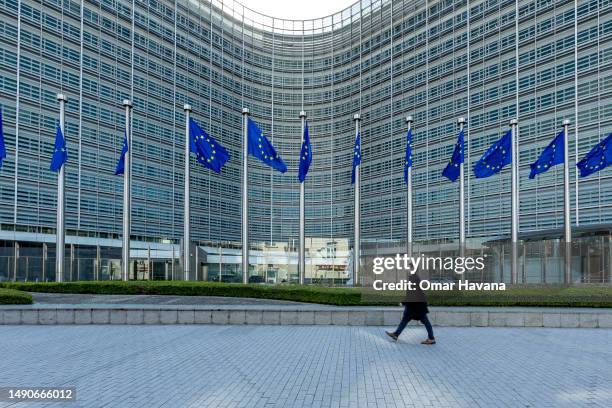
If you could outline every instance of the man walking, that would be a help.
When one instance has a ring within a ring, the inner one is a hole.
[[[385,333],[394,340],[397,341],[400,335],[410,320],[418,320],[423,323],[427,331],[428,337],[427,339],[421,342],[421,344],[432,345],[436,343],[432,326],[427,316],[429,312],[425,295],[420,286],[421,278],[415,273],[409,276],[408,281],[412,282],[407,290],[405,299],[402,303],[404,306],[404,310],[402,319],[397,328],[394,332],[385,331]]]

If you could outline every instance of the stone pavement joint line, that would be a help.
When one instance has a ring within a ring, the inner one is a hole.
[[[612,330],[545,328],[436,328],[437,345],[425,346],[418,344],[425,336],[424,327],[409,327],[397,342],[390,341],[383,333],[383,328],[338,326],[240,326],[222,325],[190,326],[183,325],[113,326],[0,326],[3,353],[0,365],[0,386],[76,386],[78,401],[71,403],[0,403],[0,407],[56,407],[81,408],[124,407],[128,408],[219,407],[575,407],[612,407]]]

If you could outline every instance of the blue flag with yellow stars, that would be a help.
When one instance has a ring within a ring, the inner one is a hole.
[[[353,185],[355,182],[355,173],[356,167],[360,165],[361,163],[361,152],[360,133],[359,134],[358,132],[355,140],[353,157],[351,181]]]
[[[312,150],[309,135],[308,124],[306,121],[305,125],[302,144],[301,149],[299,167],[298,178],[300,182],[304,182],[305,179],[312,161]]]
[[[230,155],[226,148],[218,143],[214,138],[210,136],[198,125],[196,121],[190,118],[190,151],[194,153],[198,162],[205,167],[210,169],[220,174],[222,168],[229,159]]]
[[[58,122],[56,131],[55,144],[50,167],[50,170],[55,171],[59,171],[68,158],[65,139],[61,128]]]
[[[404,181],[407,185],[408,181],[408,169],[413,166],[411,165],[413,164],[412,157],[412,139],[413,141],[412,129],[409,129],[406,138],[407,138],[406,143],[406,149],[404,167]]]
[[[124,135],[124,137],[122,149],[121,154],[116,167],[115,174],[116,175],[124,174],[125,162],[125,156],[128,151],[128,145],[127,136]]]
[[[605,139],[601,141],[589,151],[583,159],[577,163],[577,166],[580,171],[580,177],[585,177],[593,173],[600,171],[612,163],[612,132]]]
[[[283,173],[287,172],[287,167],[280,156],[277,153],[274,147],[264,135],[255,122],[248,118],[248,125],[247,129],[248,137],[248,153],[253,156],[259,159],[264,163],[273,168]]]
[[[531,169],[529,177],[531,179],[535,178],[536,175],[547,171],[551,167],[558,164],[564,163],[564,131],[562,130],[543,151],[538,159],[530,165]]]
[[[453,153],[449,162],[441,174],[453,182],[456,181],[460,174],[460,166],[464,161],[464,130],[462,129],[459,133],[457,139],[454,149]]]
[[[3,129],[3,120],[2,113],[3,115],[2,109],[3,111],[1,104],[0,107],[0,168],[2,168],[3,161],[7,156],[5,143]]]
[[[501,171],[504,166],[512,162],[512,130],[508,130],[504,136],[498,140],[492,145],[489,148],[476,163],[473,168],[475,176],[478,178],[485,178],[493,175]]]

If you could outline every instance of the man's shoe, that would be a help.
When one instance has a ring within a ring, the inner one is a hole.
[[[431,345],[436,344],[436,343],[435,339],[427,339],[423,341],[420,343],[426,345]]]
[[[399,340],[398,339],[398,335],[394,332],[385,331],[385,333],[395,341]]]

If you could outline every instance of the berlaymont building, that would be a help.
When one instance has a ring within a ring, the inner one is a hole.
[[[246,107],[288,165],[285,175],[251,159],[248,165],[248,231],[250,252],[248,282],[298,282],[299,186],[297,175],[302,135],[300,112],[306,112],[314,158],[305,185],[305,283],[352,284],[355,200],[351,174],[355,136],[354,114],[360,115],[362,157],[360,179],[360,250],[364,270],[372,257],[405,252],[407,236],[407,192],[403,177],[408,114],[413,117],[413,237],[415,254],[452,254],[457,249],[459,196],[457,185],[442,176],[458,134],[457,118],[465,117],[465,235],[469,253],[486,255],[487,268],[471,280],[508,281],[511,216],[510,168],[486,179],[475,179],[471,166],[508,129],[510,119],[518,119],[519,221],[518,282],[563,282],[564,179],[562,165],[529,180],[529,166],[569,119],[570,215],[572,233],[571,282],[612,282],[612,171],[608,168],[583,178],[576,171],[576,162],[612,130],[612,0],[489,0],[362,0],[335,14],[312,20],[286,20],[267,16],[231,0],[0,0],[0,98],[7,155],[0,171],[0,280],[55,280],[57,174],[49,170],[59,112],[57,94],[66,95],[64,131],[68,156],[65,166],[66,213],[65,280],[105,280],[121,278],[123,177],[113,175],[125,135],[124,98],[132,102],[130,279],[184,279],[181,257],[184,205],[185,104],[192,105],[191,117],[229,151],[231,157],[219,175],[198,165],[192,155],[190,195],[193,280],[243,281],[242,252],[242,109]]]

